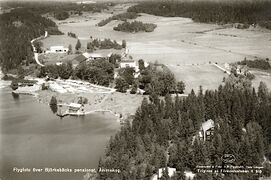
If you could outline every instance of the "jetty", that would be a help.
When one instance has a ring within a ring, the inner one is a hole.
[[[57,104],[57,116],[63,117],[69,115],[76,116],[80,116],[85,115],[84,105],[82,104],[75,103],[71,103],[69,104]]]

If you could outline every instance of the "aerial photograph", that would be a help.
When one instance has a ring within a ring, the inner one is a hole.
[[[271,180],[271,0],[31,0],[0,0],[0,180]]]

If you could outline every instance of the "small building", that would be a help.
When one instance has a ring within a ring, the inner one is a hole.
[[[64,48],[64,46],[51,46],[49,50],[46,51],[46,53],[68,53],[68,48]]]
[[[211,119],[208,120],[202,123],[201,128],[200,126],[199,137],[200,139],[205,141],[210,139],[210,138],[213,134],[214,129],[215,125],[214,121]]]
[[[68,113],[72,115],[72,114],[77,115],[84,114],[84,106],[82,104],[74,103],[70,103],[68,106]]]
[[[56,62],[56,65],[59,66],[63,64],[63,62],[59,61],[61,62]]]
[[[184,171],[184,175],[186,180],[193,180],[195,178],[196,174],[191,171]]]
[[[158,170],[158,174],[154,174],[153,177],[152,175],[150,179],[152,180],[156,180],[160,179],[163,175],[164,172],[166,172],[166,168],[167,168],[168,175],[169,177],[173,177],[176,173],[176,168],[173,168],[167,167],[165,168],[159,168]]]
[[[73,66],[74,67],[75,67],[81,63],[87,60],[87,58],[82,54],[79,55],[75,57],[75,58],[71,60],[71,62]]]

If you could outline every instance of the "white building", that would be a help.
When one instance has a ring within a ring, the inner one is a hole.
[[[205,140],[204,141],[208,140],[208,139],[213,133],[213,132],[215,125],[213,120],[211,119],[208,120],[202,123],[199,133],[200,140],[201,139]]]
[[[159,168],[158,170],[158,174],[154,174],[151,178],[151,180],[156,180],[160,179],[163,175],[163,172],[166,172],[166,168],[167,168],[168,174],[169,177],[173,177],[176,173],[176,168],[173,168],[168,167],[164,168]]]
[[[190,171],[184,171],[185,178],[188,180],[193,180],[195,178],[196,174]]]
[[[46,53],[67,53],[68,52],[68,48],[64,48],[64,46],[51,46],[49,50],[46,51]]]
[[[127,60],[125,61],[121,61],[120,64],[120,68],[128,68],[126,67],[134,68],[136,73],[137,71],[138,73],[139,69],[138,61],[132,60]]]

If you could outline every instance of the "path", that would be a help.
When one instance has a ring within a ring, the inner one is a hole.
[[[231,72],[220,66],[218,64],[212,63],[213,65],[220,69],[224,72],[225,72],[230,75],[231,73]]]
[[[43,39],[47,37],[48,37],[48,33],[49,32],[45,31],[45,35],[43,36],[41,36],[30,41],[33,49],[34,54],[34,58],[37,64],[43,67],[44,65],[41,63],[40,62],[38,58],[39,54],[39,53],[36,52],[36,49],[33,43],[37,40]]]

